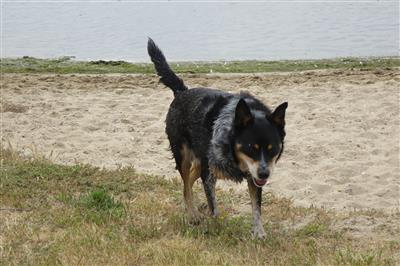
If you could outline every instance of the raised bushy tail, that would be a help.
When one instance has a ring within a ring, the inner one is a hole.
[[[172,89],[175,95],[180,92],[189,89],[185,85],[182,79],[181,79],[172,71],[167,62],[165,57],[162,52],[154,42],[151,38],[149,38],[147,47],[148,53],[151,58],[151,61],[154,63],[157,74],[160,76],[160,80],[163,84]]]

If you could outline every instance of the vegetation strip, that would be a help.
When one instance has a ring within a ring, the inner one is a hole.
[[[171,63],[171,67],[178,73],[250,73],[273,72],[280,72],[301,71],[323,69],[355,69],[366,70],[380,68],[387,69],[400,67],[400,57],[389,57],[387,58],[346,58],[332,59],[310,60],[293,60],[271,61],[229,61],[207,62],[179,62]],[[26,56],[21,58],[2,58],[0,64],[2,73],[56,73],[60,74],[79,73],[91,73],[95,74],[106,73],[127,73],[150,74],[154,74],[154,69],[152,64],[142,63],[131,63],[123,61],[106,61],[102,60],[94,61],[76,61],[71,57],[64,57],[56,59],[40,59]]]
[[[113,171],[99,169],[88,165],[58,165],[41,158],[31,159],[22,159],[15,152],[1,150],[0,214],[2,263],[14,265],[25,264],[75,264],[92,265],[96,264],[171,265],[262,265],[266,264],[285,265],[396,265],[400,263],[398,254],[400,229],[388,225],[374,229],[371,234],[357,237],[351,233],[357,228],[357,222],[347,227],[338,227],[337,224],[347,224],[351,221],[363,218],[371,221],[385,218],[399,225],[400,213],[387,214],[372,210],[342,214],[318,208],[303,208],[293,206],[292,201],[266,193],[263,200],[263,219],[267,235],[264,240],[253,240],[250,235],[251,219],[248,195],[217,191],[222,213],[218,219],[205,218],[199,226],[188,226],[183,210],[181,181],[177,179],[169,181],[161,177],[138,174],[131,168],[123,168]],[[194,193],[199,197],[195,202],[205,202],[200,184],[196,184]],[[237,210],[248,208],[249,212],[243,213]],[[30,210],[25,213],[18,210]]]

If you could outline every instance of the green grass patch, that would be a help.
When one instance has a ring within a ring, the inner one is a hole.
[[[326,229],[326,225],[322,224],[314,223],[310,223],[300,229],[297,233],[298,236],[312,236],[317,237],[321,235],[327,228]]]
[[[300,71],[322,69],[361,69],[363,70],[381,68],[389,68],[400,67],[400,57],[389,57],[387,58],[345,58],[331,59],[309,60],[292,60],[270,61],[228,61],[206,62],[171,62],[171,67],[178,73],[248,73],[271,72],[277,72]],[[42,59],[27,56],[20,58],[2,58],[0,64],[3,73],[56,73],[60,74],[77,73],[130,73],[151,74],[155,73],[153,65],[148,63],[131,63],[123,61],[106,61],[102,60],[94,61],[76,61],[69,57],[65,57],[54,59]]]
[[[109,195],[107,191],[103,189],[99,189],[101,190],[96,190],[89,193],[81,197],[79,203],[84,207],[89,210],[95,210],[101,212],[105,212],[113,210],[122,209],[123,207],[122,203],[118,201],[116,201],[113,197]]]
[[[78,208],[79,212],[84,218],[97,224],[105,223],[110,220],[118,220],[122,218],[126,213],[124,205],[119,201],[115,199],[111,196],[107,190],[103,189],[96,189],[79,197],[79,199],[71,199],[68,201],[74,204],[72,205]]]
[[[362,239],[354,237],[347,232],[333,225],[358,213],[349,213],[346,217],[324,209],[295,207],[290,200],[277,197],[270,193],[264,195],[262,213],[266,236],[263,240],[253,239],[250,233],[252,220],[250,212],[242,213],[236,209],[251,208],[248,197],[236,193],[216,191],[221,214],[218,218],[207,217],[197,226],[188,225],[182,201],[182,183],[178,180],[166,180],[160,177],[138,174],[132,167],[109,171],[85,165],[63,166],[42,159],[26,160],[5,151],[1,152],[0,212],[2,264],[45,264],[122,265],[127,264],[142,265],[316,265],[395,265],[400,263],[398,255],[400,240],[392,240],[400,228],[392,228],[388,236],[367,235]],[[200,184],[195,184],[196,204],[205,201]],[[376,220],[388,214],[370,211],[362,214]],[[400,220],[399,214],[390,214],[391,219]]]

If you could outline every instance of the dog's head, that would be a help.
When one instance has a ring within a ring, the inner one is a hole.
[[[236,107],[234,123],[235,125],[234,148],[235,154],[239,167],[242,172],[247,173],[257,187],[261,187],[265,185],[273,170],[275,164],[279,158],[283,150],[283,146],[285,134],[285,112],[288,105],[287,102],[280,104],[271,114],[265,115],[257,111],[252,113],[248,105],[245,100],[240,99]]]

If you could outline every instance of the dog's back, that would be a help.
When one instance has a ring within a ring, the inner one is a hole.
[[[183,82],[170,68],[162,52],[150,38],[148,44],[148,51],[152,61],[154,63],[157,73],[160,77],[160,82],[173,90],[175,96],[170,106],[166,120],[166,132],[170,142],[170,146],[176,162],[176,168],[182,173],[182,163],[185,159],[183,150],[190,150],[191,155],[204,164],[207,164],[207,154],[212,134],[213,123],[222,109],[233,95],[218,90],[203,88],[193,88],[189,90]]]
[[[177,94],[170,106],[166,121],[166,131],[171,145],[171,149],[176,159],[177,169],[179,169],[180,163],[179,156],[182,148],[185,144],[203,164],[207,164],[207,157],[208,149],[212,135],[212,128],[215,120],[223,107],[228,103],[229,99],[232,95],[216,90],[212,90],[204,88],[194,88]]]

